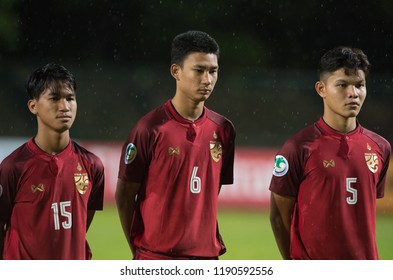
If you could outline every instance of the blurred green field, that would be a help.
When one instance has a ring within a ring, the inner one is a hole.
[[[220,231],[227,247],[227,253],[220,257],[220,259],[227,260],[277,260],[281,258],[275,243],[274,237],[271,230],[267,211],[252,211],[229,209],[221,209],[219,212],[219,219]],[[92,224],[87,235],[88,240],[93,253],[93,259],[98,260],[126,260],[131,258],[131,254],[122,231],[115,206],[107,206],[104,211],[97,212]],[[379,248],[380,258],[387,260],[393,260],[393,216],[383,215],[379,215],[377,221],[377,240]]]

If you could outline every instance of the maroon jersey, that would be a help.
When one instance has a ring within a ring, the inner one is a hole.
[[[288,140],[278,152],[270,186],[271,191],[284,196],[292,196],[297,197],[291,227],[291,258],[296,259],[378,259],[378,254],[376,242],[376,198],[383,198],[386,173],[388,168],[391,147],[389,143],[382,137],[364,128],[358,124],[355,130],[347,134],[341,133],[330,128],[321,118],[318,122],[306,128]]]
[[[7,224],[3,255],[4,259],[85,259],[91,257],[86,238],[86,232],[87,210],[101,210],[103,206],[104,176],[104,168],[99,158],[72,141],[61,153],[54,155],[47,154],[38,148],[32,139],[7,156],[0,166],[0,219]]]
[[[141,183],[141,190],[138,196],[136,212],[130,234],[134,246],[155,252],[175,256],[188,256],[211,257],[217,256],[225,252],[225,248],[218,231],[217,218],[217,206],[220,184],[233,184],[234,147],[235,131],[230,121],[205,107],[201,118],[193,122],[183,119],[169,102],[149,113],[140,119],[129,135],[124,145],[120,163],[119,178],[126,181]]]

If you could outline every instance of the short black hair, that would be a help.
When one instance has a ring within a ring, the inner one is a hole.
[[[57,88],[63,84],[70,89],[76,94],[76,82],[74,77],[64,66],[57,64],[53,63],[49,63],[44,66],[38,68],[31,73],[26,83],[26,90],[28,95],[30,99],[38,99],[44,91],[50,88]]]
[[[365,53],[361,49],[344,46],[339,46],[328,51],[322,56],[319,62],[318,69],[318,74],[320,79],[325,73],[331,73],[343,67],[346,74],[353,73],[359,70],[363,70],[366,76],[367,75],[371,66],[371,65]]]
[[[174,38],[172,42],[171,55],[171,64],[177,64],[182,66],[185,58],[192,52],[201,52],[211,54],[209,53],[215,54],[219,57],[219,47],[216,41],[208,34],[204,32],[200,31],[188,31],[178,35]]]

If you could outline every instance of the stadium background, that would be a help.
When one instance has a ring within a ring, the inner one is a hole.
[[[336,45],[349,45],[362,48],[368,55],[373,66],[367,81],[368,95],[359,119],[364,126],[379,133],[393,143],[392,84],[393,2],[383,0],[371,3],[364,1],[230,1],[115,1],[50,1],[0,0],[0,160],[14,148],[36,132],[36,124],[26,107],[27,98],[24,89],[24,81],[32,70],[51,61],[63,64],[76,75],[78,86],[78,117],[72,129],[73,138],[89,147],[104,159],[106,167],[107,183],[105,211],[98,213],[88,236],[96,259],[128,259],[129,255],[113,204],[113,193],[121,144],[137,119],[148,111],[166,101],[174,92],[174,82],[169,73],[169,53],[171,39],[178,33],[192,29],[204,30],[216,38],[221,48],[219,81],[207,105],[231,119],[237,128],[237,147],[235,173],[235,184],[224,188],[220,198],[220,226],[229,251],[223,258],[234,259],[279,259],[267,217],[268,197],[267,185],[270,179],[274,153],[287,137],[319,118],[322,111],[322,103],[314,90],[317,62],[322,53]],[[393,166],[390,167],[385,198],[378,203],[378,240],[382,259],[393,259],[393,188]]]

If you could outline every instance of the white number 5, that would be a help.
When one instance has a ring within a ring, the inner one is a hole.
[[[356,183],[357,182],[357,178],[346,178],[346,188],[347,192],[351,193],[352,195],[352,197],[347,197],[346,200],[349,205],[353,205],[357,203],[357,189],[356,189],[352,187],[351,186],[352,183]]]
[[[198,170],[198,167],[196,166],[193,167],[192,175],[190,181],[190,191],[195,194],[200,193],[201,189],[201,179],[196,175]]]

